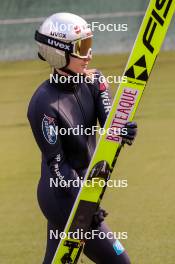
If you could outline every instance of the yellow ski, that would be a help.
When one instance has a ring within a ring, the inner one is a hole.
[[[127,83],[121,83],[115,96],[112,107],[107,119],[104,128],[106,129],[111,128],[111,132],[114,128],[122,128],[127,122],[132,120],[134,116],[156,59],[161,47],[175,10],[175,0],[151,0],[145,15],[137,37],[126,67],[123,76],[127,76]],[[89,181],[88,186],[83,186],[80,190],[70,215],[64,231],[66,235],[77,230],[83,230],[83,232],[89,229],[93,214],[97,209],[103,196],[106,187],[100,187],[97,181],[95,187],[91,186],[91,173],[94,167],[102,161],[106,162],[111,170],[112,171],[121,146],[121,137],[111,133],[111,135],[102,135],[100,138],[94,154],[85,177],[84,181]],[[52,264],[57,264],[66,263],[72,264],[77,263],[80,254],[85,243],[85,239],[74,239],[71,237],[67,237],[61,240],[59,244],[52,262]],[[105,179],[106,183],[109,179],[109,178]]]

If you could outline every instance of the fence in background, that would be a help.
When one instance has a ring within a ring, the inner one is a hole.
[[[107,25],[108,23],[112,24],[116,24],[116,28],[123,24],[127,25],[127,31],[99,31],[97,27],[94,30],[94,42],[93,49],[94,53],[102,53],[125,52],[131,50],[142,20],[144,13],[149,2],[149,0],[144,1],[140,0],[92,0],[88,2],[81,0],[36,0],[1,0],[0,19],[0,60],[6,60],[27,59],[36,57],[36,45],[33,37],[36,29],[44,19],[46,17],[57,12],[70,12],[78,15],[82,15],[89,23],[96,22]],[[174,25],[175,19],[173,19],[166,39],[163,46],[163,49],[175,49],[175,29]]]

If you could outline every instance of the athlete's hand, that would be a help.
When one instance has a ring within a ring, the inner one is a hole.
[[[127,129],[127,133],[126,135],[122,135],[123,140],[122,143],[130,145],[132,145],[133,141],[134,141],[137,134],[137,123],[135,122],[128,122],[127,124],[126,122],[125,128]]]
[[[104,219],[108,214],[105,210],[99,207],[99,209],[94,213],[92,222],[91,227],[93,229],[100,227],[102,222],[104,221]]]

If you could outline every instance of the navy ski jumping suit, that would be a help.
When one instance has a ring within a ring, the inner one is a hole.
[[[93,83],[82,82],[77,84],[70,82],[63,83],[59,81],[60,75],[54,74],[55,79],[45,81],[35,92],[29,104],[28,113],[28,118],[36,141],[42,153],[41,177],[38,186],[37,194],[40,207],[48,222],[48,235],[46,252],[43,264],[51,264],[54,254],[60,239],[50,238],[50,230],[61,232],[63,231],[79,189],[79,188],[71,186],[66,188],[52,184],[51,179],[59,181],[63,179],[67,182],[70,180],[74,180],[78,177],[84,177],[96,145],[96,135],[76,135],[72,133],[67,134],[59,133],[59,129],[67,129],[83,126],[83,128],[90,128],[97,125],[97,119],[102,127],[103,127],[111,105],[111,98],[106,84],[101,83],[97,80]],[[84,252],[90,259],[96,263],[103,264],[113,263],[126,264],[130,263],[127,253],[123,250],[120,255],[113,245],[115,244],[115,239],[100,239],[96,237],[87,241]],[[107,232],[109,231],[104,221],[99,228],[99,231]],[[52,135],[50,132],[50,127],[52,127]],[[55,82],[56,76],[59,82]],[[97,76],[101,73],[96,72]]]

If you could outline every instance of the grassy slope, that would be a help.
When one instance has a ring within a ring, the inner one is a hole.
[[[103,201],[103,205],[109,213],[107,220],[113,231],[128,231],[128,240],[123,242],[129,253],[133,264],[159,264],[163,263],[174,264],[175,253],[174,249],[175,241],[174,235],[175,231],[175,204],[174,187],[175,183],[174,172],[174,166],[175,154],[174,150],[175,112],[175,94],[174,83],[175,53],[162,53],[157,61],[135,119],[138,123],[139,129],[137,140],[131,148],[125,147],[120,156],[113,177],[120,179],[128,179],[129,187],[125,188],[108,190]],[[41,214],[36,201],[36,188],[40,171],[40,154],[35,144],[26,119],[27,104],[36,87],[48,76],[49,70],[46,64],[38,61],[22,61],[24,62],[0,63],[0,81],[1,85],[0,96],[0,138],[1,142],[0,155],[0,166],[1,170],[0,177],[0,206],[1,210],[0,225],[0,249],[1,263],[6,264],[37,264],[41,263],[45,245],[45,220]],[[94,59],[94,65],[103,71],[106,76],[110,74],[120,75],[127,60],[127,55],[113,55],[104,57],[99,56]],[[112,84],[113,94],[116,89]]]

